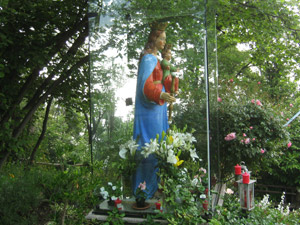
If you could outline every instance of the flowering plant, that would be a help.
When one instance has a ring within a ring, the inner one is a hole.
[[[174,167],[178,167],[183,164],[185,160],[190,160],[194,161],[199,160],[196,150],[193,144],[196,140],[191,133],[185,132],[186,127],[183,131],[175,128],[174,130],[170,130],[168,134],[163,132],[160,139],[158,134],[155,140],[151,139],[150,143],[146,143],[142,150],[141,154],[146,158],[151,154],[155,154],[155,155],[158,160],[160,170],[162,168],[169,167],[170,165]]]
[[[146,199],[147,197],[147,193],[145,191],[147,190],[146,185],[146,181],[142,182],[144,183],[140,183],[136,190],[135,195],[137,199]]]
[[[119,156],[123,159],[120,164],[119,168],[121,172],[121,173],[124,177],[129,178],[130,176],[134,171],[136,167],[135,157],[136,151],[138,147],[137,143],[133,140],[129,140],[124,144],[120,145],[120,147]]]
[[[236,162],[244,161],[251,169],[253,171],[259,170],[263,166],[268,167],[268,164],[276,159],[281,157],[282,150],[287,149],[289,140],[287,130],[283,126],[283,121],[279,113],[274,109],[272,105],[257,99],[241,98],[243,97],[235,98],[233,97],[229,99],[223,98],[223,102],[218,102],[218,107],[212,107],[211,113],[219,116],[218,124],[214,124],[215,120],[211,122],[212,127],[218,127],[218,129],[212,129],[212,137],[221,137],[217,140],[212,140],[212,149],[216,149],[219,148],[220,158],[220,166],[222,177],[225,177],[232,173],[232,169]],[[212,154],[212,160],[218,160],[213,158],[215,155]]]
[[[108,182],[106,186],[98,187],[96,187],[94,191],[94,195],[95,195],[101,198],[102,199],[107,200],[107,199],[111,200],[115,200],[121,196],[122,194],[122,187],[119,182],[115,185],[112,184],[112,182]]]
[[[205,188],[204,189],[204,184],[208,183],[207,182],[207,176],[206,169],[201,167],[196,175],[194,175],[193,179],[191,181],[191,185],[193,189],[193,191],[197,194],[199,194],[203,192]]]

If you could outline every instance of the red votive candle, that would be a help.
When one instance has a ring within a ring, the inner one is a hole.
[[[156,209],[160,210],[161,208],[161,203],[159,201],[155,203],[156,207]]]
[[[235,175],[241,175],[241,166],[237,164],[235,167]]]
[[[208,209],[208,201],[206,199],[202,204],[205,211],[209,210]]]
[[[119,199],[115,200],[115,207],[119,209],[117,210],[122,210],[122,203],[121,205],[122,202],[123,201],[118,198]]]
[[[246,171],[242,176],[243,176],[243,183],[245,184],[249,184],[250,180],[250,173],[249,175]]]

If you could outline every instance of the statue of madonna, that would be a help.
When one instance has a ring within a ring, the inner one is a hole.
[[[169,127],[166,102],[172,103],[177,99],[165,90],[171,90],[172,79],[168,78],[163,79],[163,71],[157,56],[158,52],[164,49],[166,42],[166,36],[165,29],[168,23],[153,23],[151,26],[151,31],[149,35],[148,40],[142,53],[139,61],[137,82],[136,91],[135,111],[134,120],[134,132],[133,137],[138,143],[139,147],[137,153],[137,157],[139,158],[136,172],[133,177],[133,190],[134,194],[140,183],[146,182],[146,190],[148,198],[152,198],[158,187],[159,178],[158,178],[157,173],[159,169],[157,166],[157,160],[154,155],[150,155],[146,158],[143,158],[140,153],[145,143],[150,143],[150,139],[155,139],[158,133],[160,136],[164,130],[166,133]],[[178,84],[174,86],[178,87]]]

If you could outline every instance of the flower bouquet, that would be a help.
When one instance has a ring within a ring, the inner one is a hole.
[[[155,155],[158,160],[158,166],[160,170],[159,175],[165,174],[169,177],[178,177],[178,168],[183,165],[185,161],[189,161],[196,162],[196,160],[200,160],[196,152],[196,150],[193,144],[196,140],[191,133],[185,132],[185,129],[181,131],[175,128],[174,130],[170,130],[167,135],[164,131],[160,138],[158,134],[155,140],[151,139],[150,143],[146,143],[142,150],[141,154],[146,158],[151,154],[155,154]]]

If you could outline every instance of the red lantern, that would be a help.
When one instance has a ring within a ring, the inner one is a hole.
[[[237,182],[239,186],[239,190],[240,204],[242,209],[247,210],[249,211],[253,209],[255,204],[254,199],[254,185],[256,181],[257,180],[251,180],[247,182],[249,183],[245,183],[241,180],[237,181]],[[247,177],[246,179],[248,179]]]

